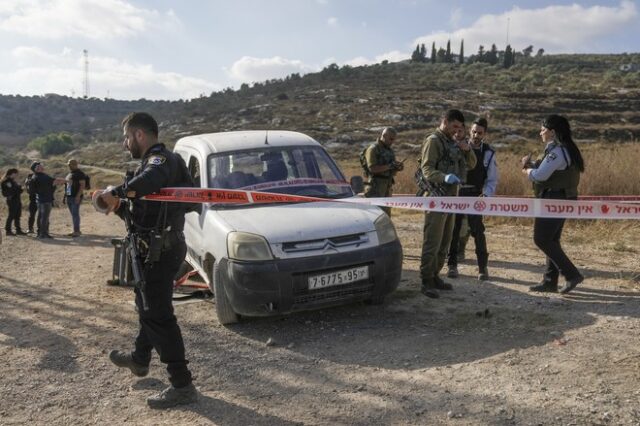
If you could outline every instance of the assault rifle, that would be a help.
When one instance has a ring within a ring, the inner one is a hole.
[[[129,202],[128,200],[122,200],[121,202],[125,203],[122,209],[127,235],[124,239],[124,248],[129,258],[129,260],[133,277],[133,284],[135,288],[137,288],[140,294],[142,303],[142,307],[144,311],[148,311],[149,309],[146,293],[146,282],[143,268],[140,261],[140,254],[138,248],[138,244],[142,241],[133,228]]]
[[[416,196],[422,196],[427,193],[431,196],[446,196],[446,191],[444,185],[432,183],[426,179],[423,173],[421,168],[419,167],[416,171],[414,178],[418,187],[418,192],[417,190]]]

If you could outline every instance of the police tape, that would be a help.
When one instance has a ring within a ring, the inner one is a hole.
[[[486,216],[559,218],[582,219],[640,219],[640,204],[629,203],[631,196],[622,201],[604,200],[601,196],[599,200],[560,200],[529,198],[491,197],[427,197],[405,196],[385,198],[363,198],[359,197],[332,199],[253,191],[218,189],[186,188],[163,188],[156,194],[143,197],[148,200],[193,203],[258,204],[312,202],[343,202],[422,211],[481,215]],[[615,196],[614,198],[626,198]]]

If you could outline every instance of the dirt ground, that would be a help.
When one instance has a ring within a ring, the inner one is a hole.
[[[437,300],[424,298],[417,289],[422,216],[410,214],[394,216],[406,252],[401,286],[381,307],[359,304],[269,319],[250,319],[228,328],[218,325],[210,300],[175,307],[201,398],[197,404],[165,411],[147,409],[145,398],[169,384],[163,367],[154,355],[150,375],[142,380],[112,366],[106,357],[111,348],[130,349],[138,326],[130,288],[105,286],[111,275],[112,249],[109,239],[124,234],[119,218],[101,216],[86,205],[82,209],[84,235],[76,240],[64,236],[72,227],[66,209],[54,209],[51,226],[55,240],[39,241],[32,237],[4,237],[0,249],[0,358],[5,361],[0,381],[0,425],[110,424],[173,425],[191,424],[246,425],[438,425],[531,425],[640,424],[639,284],[638,235],[627,235],[625,241],[589,241],[570,226],[564,246],[588,279],[568,296],[530,294],[526,288],[539,280],[544,258],[532,243],[530,224],[488,226],[491,282],[477,282],[473,262],[466,260],[452,290]]]

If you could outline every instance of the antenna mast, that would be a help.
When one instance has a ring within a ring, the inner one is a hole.
[[[510,21],[510,17],[508,17],[507,20],[507,24],[506,41],[506,45],[509,45],[509,31]]]
[[[83,51],[84,59],[84,68],[83,89],[83,95],[84,99],[88,99],[89,97],[89,69],[88,50],[84,49]]]

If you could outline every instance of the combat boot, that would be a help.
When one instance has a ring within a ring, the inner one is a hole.
[[[439,290],[444,290],[448,291],[453,290],[453,288],[451,284],[444,281],[437,275],[433,276],[433,280],[435,284],[435,288]]]
[[[134,375],[139,377],[143,377],[147,375],[149,371],[149,367],[136,363],[133,359],[131,354],[116,350],[110,351],[109,358],[112,363],[119,367],[124,368],[129,368]]]
[[[449,267],[448,265],[447,277],[450,278],[458,278],[459,275],[458,270],[456,266],[450,265]]]
[[[157,409],[164,409],[180,405],[190,404],[196,402],[198,398],[198,393],[193,383],[192,383],[184,387],[177,388],[170,386],[156,395],[147,398],[147,403],[150,408]]]
[[[558,289],[558,284],[543,280],[538,285],[532,286],[529,287],[529,291],[534,292],[546,292],[557,293]]]
[[[438,298],[440,297],[438,292],[435,287],[435,282],[432,280],[427,279],[423,279],[422,281],[421,290],[420,290],[423,295],[430,298]]]
[[[488,281],[489,279],[488,269],[486,268],[484,268],[479,271],[478,278],[479,281]]]

